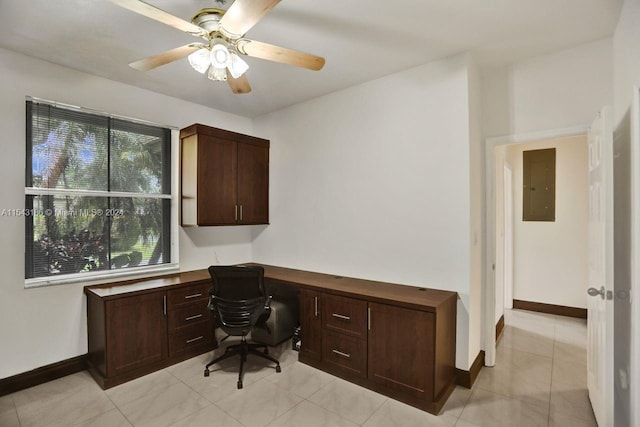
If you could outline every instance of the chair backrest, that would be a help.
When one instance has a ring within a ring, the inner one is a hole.
[[[263,267],[257,266],[248,266],[244,267],[236,266],[210,266],[208,270],[213,282],[211,294],[224,299],[233,300],[246,300],[266,296],[264,281],[264,271]]]
[[[235,266],[212,266],[208,269],[213,282],[210,291],[212,309],[216,310],[223,330],[230,335],[246,335],[256,323],[259,318],[267,313],[267,309],[269,298],[266,294],[264,284],[264,268],[256,266],[241,267]]]

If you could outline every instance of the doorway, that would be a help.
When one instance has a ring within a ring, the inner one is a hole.
[[[505,202],[502,196],[505,191],[503,184],[505,177],[504,163],[499,163],[496,154],[497,149],[506,150],[509,146],[547,140],[585,135],[588,131],[586,126],[575,127],[551,131],[487,139],[485,149],[486,205],[487,209],[486,222],[486,269],[484,301],[485,317],[483,328],[485,343],[485,364],[492,367],[495,362],[496,319],[505,306],[505,300],[513,300],[514,294],[509,292],[513,287],[505,292],[505,276],[512,276],[514,272],[511,268],[505,268],[505,260],[509,258],[508,249],[514,256],[517,252],[517,248],[510,248],[505,243],[505,235],[504,230],[510,226],[504,222]],[[518,185],[518,176],[513,164],[509,163],[511,169],[511,180],[512,186],[509,192],[512,196],[511,202],[507,206],[514,207],[512,219],[518,218],[517,199],[513,195]],[[512,232],[510,241],[514,241],[515,236]],[[501,194],[499,205],[496,197]],[[508,262],[512,267],[515,262]]]

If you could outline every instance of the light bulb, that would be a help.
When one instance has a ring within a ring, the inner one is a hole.
[[[205,73],[210,64],[210,54],[207,48],[202,48],[194,52],[189,55],[188,58],[190,65],[198,72],[202,74]]]
[[[230,60],[228,66],[229,71],[233,78],[236,79],[242,75],[249,69],[249,65],[241,58],[235,52],[231,51],[230,54]]]
[[[229,62],[230,56],[228,49],[222,44],[216,44],[211,48],[210,58],[211,64],[216,68],[226,68]]]

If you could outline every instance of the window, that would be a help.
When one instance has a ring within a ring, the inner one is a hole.
[[[136,269],[170,263],[171,207],[171,186],[170,173],[171,161],[169,129],[71,108],[31,100],[27,102],[25,222],[26,226],[25,279],[61,277],[88,277],[102,273],[110,274],[119,269]]]

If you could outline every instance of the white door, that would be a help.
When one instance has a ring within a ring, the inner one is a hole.
[[[505,163],[503,172],[504,190],[503,200],[504,204],[504,252],[503,263],[504,297],[504,307],[508,309],[513,309],[513,218],[514,214],[513,199],[513,173],[511,167]]]
[[[591,125],[588,136],[589,152],[589,279],[588,318],[588,389],[590,399],[599,427],[613,426],[613,410],[614,406],[613,391],[614,360],[613,329],[613,303],[612,299],[613,281],[613,141],[610,108],[605,107]]]

